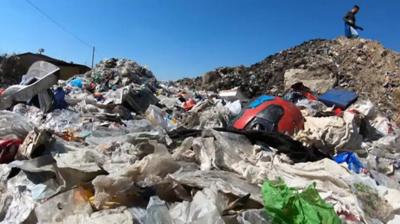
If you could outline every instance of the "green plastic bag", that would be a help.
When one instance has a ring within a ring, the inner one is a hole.
[[[262,191],[265,209],[272,218],[273,223],[282,224],[317,224],[321,223],[326,224],[340,224],[341,220],[334,211],[333,207],[322,200],[315,188],[315,183],[309,186],[307,189],[300,193],[296,190],[287,186],[282,180],[272,182],[267,180],[263,183]]]

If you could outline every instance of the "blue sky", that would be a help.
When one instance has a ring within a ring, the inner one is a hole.
[[[375,0],[329,0],[279,0],[115,0],[30,0],[36,5],[69,30],[90,44],[97,46],[96,61],[111,57],[127,57],[147,66],[162,80],[170,80],[188,76],[196,76],[220,66],[250,65],[259,61],[272,54],[314,38],[335,38],[343,33],[342,16],[355,4],[359,4],[361,9],[357,22],[366,29],[361,36],[368,38],[378,40],[389,48],[400,51],[400,1],[396,0],[379,1]],[[21,52],[31,51],[36,53],[39,48],[45,48],[45,54],[65,60],[90,65],[91,59],[91,49],[60,29],[30,6],[25,0],[0,0],[0,18],[1,24],[0,53]]]

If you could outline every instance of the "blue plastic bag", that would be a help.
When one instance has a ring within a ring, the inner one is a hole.
[[[80,78],[76,78],[72,80],[69,82],[69,85],[73,86],[71,87],[83,88],[83,82]]]
[[[346,162],[348,164],[348,168],[354,172],[356,173],[360,173],[364,168],[363,164],[360,161],[357,156],[354,152],[345,152],[337,154],[334,158],[333,158],[338,164]]]

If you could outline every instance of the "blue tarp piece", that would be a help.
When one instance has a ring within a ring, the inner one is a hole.
[[[69,86],[70,85],[73,87],[83,88],[83,82],[80,78],[76,78],[72,80],[69,82]]]
[[[336,88],[328,91],[319,97],[318,100],[322,102],[327,106],[329,107],[334,106],[340,108],[344,110],[349,106],[356,101],[358,97],[357,93],[348,90]]]
[[[349,169],[356,173],[360,173],[364,167],[362,163],[360,161],[357,156],[354,152],[344,152],[337,154],[333,159],[338,163],[347,163]]]
[[[68,104],[65,100],[65,96],[66,94],[62,87],[58,87],[54,92],[55,109],[66,109],[68,106]]]
[[[250,108],[254,108],[267,101],[269,101],[275,99],[275,98],[276,97],[267,95],[263,95],[259,97],[250,103],[248,107]]]

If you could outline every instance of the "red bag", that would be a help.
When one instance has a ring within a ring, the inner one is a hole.
[[[184,110],[187,111],[191,110],[196,104],[196,101],[191,98],[190,99],[186,101],[183,105]]]
[[[18,150],[20,144],[22,144],[22,141],[19,139],[6,139],[4,140],[0,140],[0,163],[9,163],[13,161],[16,154]]]

